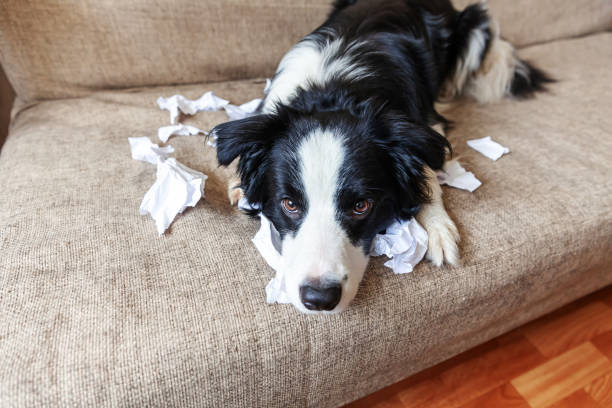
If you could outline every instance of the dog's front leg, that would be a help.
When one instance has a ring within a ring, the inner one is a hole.
[[[437,266],[441,266],[444,262],[456,266],[459,262],[459,252],[457,244],[460,238],[457,228],[445,209],[442,197],[442,190],[437,179],[436,172],[426,166],[424,170],[426,175],[430,196],[430,201],[424,205],[416,217],[419,223],[424,227],[428,234],[428,249],[426,255],[427,259]]]

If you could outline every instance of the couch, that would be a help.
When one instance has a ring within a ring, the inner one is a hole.
[[[333,407],[355,400],[540,316],[612,282],[612,3],[608,0],[489,0],[490,8],[499,21],[504,36],[520,47],[519,54],[543,68],[559,80],[536,99],[481,105],[469,101],[449,107],[446,114],[455,123],[449,138],[460,161],[484,183],[473,193],[444,187],[447,206],[461,232],[462,267],[438,269],[423,261],[410,275],[394,275],[379,257],[372,260],[354,303],[344,314],[329,316],[302,316],[291,305],[266,305],[264,287],[273,274],[250,241],[259,224],[228,205],[225,184],[232,170],[217,167],[214,149],[201,137],[171,138],[177,160],[208,175],[205,199],[179,216],[165,235],[158,237],[151,217],[138,215],[139,202],[155,178],[154,167],[131,159],[127,137],[156,135],[157,128],[168,123],[168,113],[157,108],[155,98],[179,93],[194,98],[209,90],[238,104],[261,95],[265,78],[272,75],[280,57],[292,44],[322,21],[329,9],[329,0],[120,1],[116,0],[6,0],[0,3],[0,62],[12,87],[2,86],[5,102],[15,90],[9,131],[0,154],[0,406],[132,406]],[[489,135],[512,151],[495,163],[467,147],[466,140]],[[227,119],[222,112],[200,113],[185,122],[207,129]]]

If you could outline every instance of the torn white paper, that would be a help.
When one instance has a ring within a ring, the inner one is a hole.
[[[204,187],[207,176],[202,173],[192,170],[178,162],[173,158],[169,158],[159,162],[157,168],[157,178],[154,184],[147,192],[144,197],[140,207],[140,215],[150,214],[155,221],[157,229],[159,235],[162,235],[172,222],[177,214],[181,213],[188,207],[194,207],[204,194]]]
[[[171,124],[176,124],[176,121],[179,115],[179,111],[187,115],[193,115],[201,111],[217,111],[228,105],[229,101],[216,96],[213,92],[209,91],[196,100],[190,100],[181,95],[174,95],[168,98],[160,97],[157,99],[157,103],[160,108],[161,109],[170,111],[170,120]]]
[[[496,142],[492,140],[490,136],[486,137],[467,141],[468,146],[494,161],[498,160],[501,156],[510,152],[509,148],[503,146]]]
[[[194,207],[204,194],[206,175],[191,169],[178,162],[173,158],[167,156],[175,150],[170,146],[162,148],[152,142],[147,136],[138,138],[129,138],[132,156],[135,159],[157,165],[157,178],[155,182],[145,195],[140,206],[141,215],[150,214],[155,221],[158,233],[162,235],[172,222],[177,214],[181,213],[188,207]]]
[[[174,148],[172,146],[160,147],[156,144],[153,144],[148,137],[132,137],[128,138],[130,145],[132,158],[136,160],[143,161],[156,165],[159,159],[166,159],[170,154],[174,152]]]
[[[237,120],[246,118],[254,115],[256,110],[262,102],[262,99],[258,98],[238,106],[230,104],[225,106],[224,108],[230,120]]]
[[[386,255],[389,259],[384,265],[392,269],[395,274],[403,274],[412,272],[414,267],[421,261],[427,251],[428,239],[427,233],[414,218],[409,221],[397,222],[390,226],[385,232],[385,234],[378,234],[373,241],[370,256],[377,256]]]
[[[473,173],[467,171],[459,164],[457,160],[451,160],[446,163],[443,170],[437,172],[437,176],[438,180],[441,185],[447,185],[472,192],[476,190],[482,183],[475,177]]]
[[[190,125],[186,125],[179,123],[179,124],[160,127],[158,130],[158,138],[165,144],[172,135],[184,136],[191,136],[199,134],[207,135],[208,133],[196,127]]]
[[[174,95],[168,98],[160,97],[157,100],[159,108],[170,111],[170,119],[171,125],[159,128],[158,132],[158,136],[161,141],[165,143],[172,135],[187,136],[200,134],[209,135],[207,132],[192,126],[179,123],[175,124],[179,115],[179,111],[189,115],[193,115],[201,111],[217,111],[224,109],[230,120],[236,120],[246,118],[254,115],[262,100],[261,98],[254,99],[239,106],[231,104],[226,100],[217,96],[212,92],[206,92],[203,96],[196,100],[190,100],[181,95]],[[210,135],[207,144],[216,148],[216,135]],[[264,94],[267,94],[271,85],[271,79],[266,79]]]

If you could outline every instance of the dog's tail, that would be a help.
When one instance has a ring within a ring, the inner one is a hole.
[[[443,96],[452,97],[461,94],[468,95],[481,102],[491,102],[508,96],[521,97],[530,97],[537,91],[544,90],[546,83],[553,81],[546,73],[527,62],[519,58],[514,48],[511,44],[500,37],[498,27],[495,21],[490,18],[484,4],[480,3],[469,6],[457,15],[455,20],[449,48],[450,57],[454,61],[454,68],[451,72],[444,87]]]

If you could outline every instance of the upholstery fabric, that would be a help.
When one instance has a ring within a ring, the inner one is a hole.
[[[300,315],[291,305],[266,305],[264,287],[273,274],[250,243],[259,223],[235,212],[226,202],[225,181],[229,172],[216,166],[213,151],[201,137],[177,137],[170,140],[178,160],[209,175],[205,200],[176,219],[167,235],[158,238],[151,218],[137,214],[140,201],[155,179],[155,167],[130,159],[128,136],[155,136],[157,127],[168,123],[168,113],[155,107],[155,98],[179,92],[193,98],[210,89],[238,104],[261,94],[263,81],[248,80],[209,84],[99,92],[88,97],[23,104],[16,114],[0,159],[0,406],[141,406],[332,407],[358,398],[491,338],[612,282],[612,116],[601,107],[610,106],[612,91],[612,32],[525,48],[521,53],[560,80],[536,99],[521,102],[509,100],[487,106],[468,103],[450,108],[447,114],[456,124],[449,137],[461,162],[485,183],[473,193],[444,187],[447,206],[462,234],[463,267],[438,269],[422,262],[412,274],[397,276],[383,266],[383,258],[372,261],[354,304],[342,315],[316,317]],[[495,163],[466,147],[465,140],[489,135],[513,151]],[[225,119],[224,113],[201,113],[187,122],[206,128]]]
[[[298,40],[322,23],[330,8],[331,0],[280,0],[272,2],[265,0],[248,1],[240,0],[168,0],[6,0],[0,3],[0,61],[20,98],[25,101],[81,96],[97,90],[153,85],[198,83],[267,76],[272,75],[281,56]],[[500,21],[503,34],[518,46],[589,33],[612,28],[612,3],[608,0],[523,0],[517,1],[489,0],[492,13]],[[457,5],[462,6],[474,0],[459,0]]]

